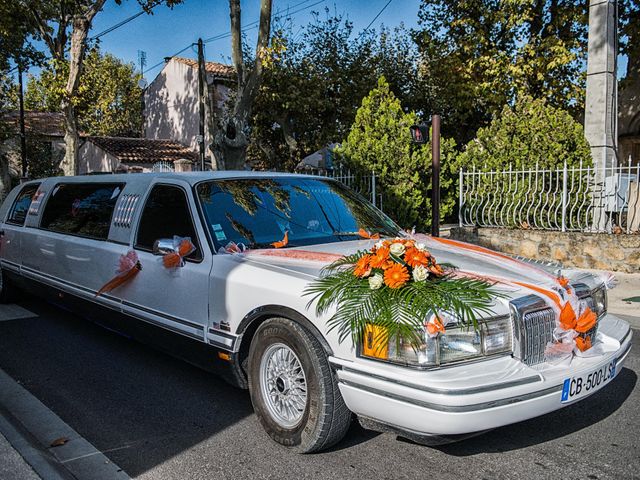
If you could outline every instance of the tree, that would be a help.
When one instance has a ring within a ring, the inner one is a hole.
[[[590,166],[592,162],[589,145],[584,136],[582,125],[573,119],[568,112],[552,106],[545,100],[525,96],[518,99],[514,107],[505,106],[499,116],[493,120],[489,126],[479,129],[476,138],[468,143],[452,166],[456,173],[460,167],[470,168],[474,166],[482,170],[500,170],[507,169],[511,166],[516,169],[539,167],[545,169],[561,168],[565,162],[570,166]]]
[[[77,95],[87,43],[88,33],[95,17],[105,4],[106,0],[25,0],[28,9],[36,22],[40,36],[49,50],[56,75],[66,79],[63,93],[61,97],[61,108],[65,118],[65,139],[66,151],[61,166],[66,175],[75,175],[78,144],[78,128],[74,100]],[[139,4],[150,14],[153,7],[162,3],[172,6],[182,0],[138,0]],[[69,42],[69,55],[67,60],[66,53]],[[118,5],[123,0],[115,0]]]
[[[443,114],[443,129],[453,133],[458,142],[466,142],[474,136],[477,129],[486,124],[507,104],[512,104],[517,97],[525,95],[546,99],[551,105],[570,111],[576,119],[581,117],[584,106],[584,61],[586,53],[588,2],[584,0],[572,0],[561,2],[554,0],[423,0],[419,12],[419,29],[413,32],[420,51],[422,72],[433,89],[433,108]]]
[[[223,117],[213,121],[213,143],[211,147],[216,160],[218,169],[243,169],[246,161],[246,151],[249,143],[248,134],[250,117],[254,101],[261,83],[265,63],[268,53],[271,25],[272,0],[261,0],[259,27],[255,55],[252,62],[247,61],[242,45],[240,0],[229,0],[231,25],[232,58],[237,74],[237,82],[233,104]]]
[[[259,94],[256,98],[252,124],[252,136],[248,154],[251,163],[258,168],[293,169],[304,156],[346,137],[362,99],[376,86],[379,76],[384,76],[405,107],[412,109],[422,106],[414,45],[407,30],[401,26],[393,30],[384,29],[378,34],[372,30],[355,34],[351,23],[341,15],[332,15],[326,9],[324,17],[317,13],[301,34],[299,29],[293,29],[289,21],[276,22]]]
[[[136,72],[133,64],[124,62],[109,54],[102,54],[98,48],[91,48],[84,61],[83,74],[80,78],[77,93],[73,100],[79,130],[90,135],[115,136],[139,136],[142,128],[142,92],[137,84],[142,76]],[[52,67],[43,69],[39,78],[32,77],[28,82],[25,100],[27,108],[32,110],[59,111],[65,91],[65,63],[58,65],[57,73]]]
[[[431,144],[420,146],[412,145],[409,127],[419,120],[414,112],[404,113],[400,103],[391,90],[385,78],[381,76],[377,86],[363,100],[347,138],[335,151],[349,166],[363,172],[374,172],[378,178],[383,194],[385,210],[403,227],[408,228],[415,226],[419,229],[426,229],[431,223],[430,216]],[[451,178],[444,176],[441,180],[441,187],[444,193],[440,211],[442,219],[452,211],[455,201],[453,196],[446,194],[452,182]],[[450,139],[443,139],[441,143],[443,167],[453,163],[455,156],[455,143]]]

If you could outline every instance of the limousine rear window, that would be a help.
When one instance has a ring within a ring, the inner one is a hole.
[[[53,190],[45,206],[40,228],[62,233],[71,234],[96,239],[106,240],[108,236],[111,220],[116,203],[124,185],[112,183],[75,183],[71,184],[58,184]]]
[[[23,226],[34,196],[38,188],[39,184],[29,184],[22,189],[16,198],[8,217],[7,222],[8,223],[16,225]]]
[[[196,189],[211,235],[217,248],[223,247],[230,242],[242,243],[252,248],[271,248],[273,242],[281,242],[287,233],[285,245],[290,247],[360,239],[360,228],[372,234],[378,233],[382,236],[396,236],[400,234],[400,228],[385,215],[345,186],[337,182],[323,179],[285,177],[281,178],[262,178],[209,181],[198,184]]]
[[[161,239],[171,239],[175,236],[189,237],[196,248],[196,250],[185,258],[197,261],[203,260],[202,253],[190,212],[185,191],[178,187],[166,185],[155,185],[151,191],[144,207],[139,225],[135,247],[144,250],[151,251],[156,240]]]

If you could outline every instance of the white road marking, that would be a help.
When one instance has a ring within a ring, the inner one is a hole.
[[[31,318],[37,317],[38,315],[18,305],[14,304],[0,304],[0,321],[8,321],[20,319]]]

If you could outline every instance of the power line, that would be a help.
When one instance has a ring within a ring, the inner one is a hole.
[[[135,14],[116,24],[110,27],[90,38],[90,40],[95,40],[125,25],[146,12],[142,10]]]
[[[203,40],[203,43],[209,43],[218,40],[230,37],[231,35],[231,31],[225,33],[216,35]],[[324,3],[328,0],[320,0],[294,11],[287,12],[287,15],[293,15],[302,11],[306,10],[322,3]],[[240,31],[247,31],[258,27],[259,20],[248,23]],[[166,60],[164,58],[163,60],[146,69],[146,73],[164,64]],[[165,58],[171,58],[176,56],[197,44],[193,43],[171,56]],[[305,0],[296,4],[291,8],[295,9],[308,2],[311,0]],[[278,11],[274,16],[279,16],[282,12]]]
[[[167,58],[170,58],[175,57],[180,54],[187,50],[193,46],[197,44],[193,43],[186,46],[186,47]],[[146,69],[146,73],[164,64],[165,63],[165,59],[163,59],[163,60],[152,66]]]
[[[320,0],[297,10],[291,11],[287,11],[287,15],[293,15],[313,7],[322,3],[324,3],[328,0]],[[227,32],[222,34],[217,35],[204,40],[204,43],[208,43],[217,40],[227,38],[231,36],[231,32]],[[247,24],[241,29],[244,31],[257,27],[259,23],[259,19],[258,21],[254,21]],[[311,0],[307,0],[300,2],[292,7],[291,8],[295,9],[306,3],[307,3]],[[280,16],[284,12],[278,11],[272,16],[276,17]]]
[[[371,26],[379,17],[384,11],[392,1],[393,0],[388,0],[388,1],[378,13],[364,30],[365,31],[367,31]]]

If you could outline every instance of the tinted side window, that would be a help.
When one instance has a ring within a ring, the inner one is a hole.
[[[24,187],[18,195],[15,200],[6,223],[9,223],[22,226],[25,222],[26,216],[31,204],[33,197],[38,189],[39,184],[31,184]]]
[[[190,237],[192,242],[196,246],[196,250],[186,258],[196,260],[202,259],[202,253],[198,241],[185,192],[179,187],[164,185],[155,185],[152,190],[147,200],[141,217],[135,247],[146,250],[152,250],[155,241],[159,239],[171,239],[175,235],[182,237]]]
[[[124,184],[94,183],[87,184],[60,184],[54,188],[45,206],[41,224],[41,228],[57,232],[78,235],[98,239],[107,239],[112,216],[117,201]]]

